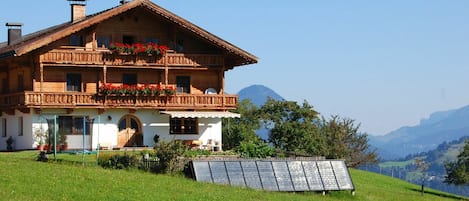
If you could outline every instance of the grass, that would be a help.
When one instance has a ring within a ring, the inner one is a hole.
[[[381,168],[398,167],[404,168],[404,167],[413,163],[414,162],[413,158],[412,160],[402,161],[389,161],[380,163],[379,165]]]
[[[37,152],[27,151],[26,152],[0,153],[0,200],[117,200],[258,200],[373,200],[460,200],[465,198],[428,189],[423,197],[419,192],[420,187],[397,179],[363,171],[351,169],[351,173],[356,189],[356,195],[352,196],[349,191],[342,191],[330,192],[324,196],[319,192],[294,193],[268,192],[236,187],[222,186],[204,183],[199,183],[183,177],[174,177],[163,175],[158,175],[132,170],[128,171],[103,169],[95,164],[95,155],[85,155],[85,166],[81,165],[82,155],[74,155],[60,154],[56,157],[62,162],[34,162]]]

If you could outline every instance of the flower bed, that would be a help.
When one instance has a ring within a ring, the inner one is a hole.
[[[130,44],[116,43],[112,43],[109,48],[113,53],[118,54],[139,54],[144,53],[150,55],[161,56],[165,55],[167,50],[169,50],[169,48],[168,47],[164,45],[160,45],[153,43],[141,44],[143,43]]]
[[[162,86],[164,85],[158,84],[156,85],[152,84],[138,85],[140,84],[135,85],[119,84],[102,84],[99,88],[98,94],[103,95],[131,95],[135,96],[140,95],[152,95],[156,96],[161,95],[173,95],[177,92],[174,86],[170,85]]]

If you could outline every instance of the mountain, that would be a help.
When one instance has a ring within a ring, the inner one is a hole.
[[[263,105],[266,101],[268,97],[272,98],[276,100],[286,100],[277,93],[271,89],[263,85],[252,85],[245,88],[241,89],[238,93],[239,100],[241,101],[245,99],[250,99],[252,103],[259,107]]]
[[[241,101],[245,99],[250,99],[252,103],[256,105],[258,107],[262,106],[267,100],[268,97],[272,98],[276,100],[286,100],[277,93],[271,89],[263,85],[252,85],[245,88],[244,88],[238,92],[239,100]],[[265,140],[268,140],[269,130],[264,128],[262,128],[258,130],[257,129],[256,134]]]
[[[411,154],[428,151],[435,148],[440,144],[446,141],[451,141],[465,136],[469,136],[469,105],[458,109],[438,112],[436,112],[430,115],[428,119],[424,119],[420,121],[419,125],[410,127],[411,126],[402,127],[383,136],[369,136],[371,145],[377,148],[382,159],[394,159]]]
[[[422,152],[417,154],[409,155],[406,157],[398,160],[381,162],[380,164],[371,165],[361,168],[370,171],[402,179],[415,184],[421,184],[421,176],[416,176],[415,160],[419,158],[424,160],[429,166],[425,173],[428,179],[425,183],[425,185],[431,188],[469,197],[469,189],[464,187],[444,183],[446,173],[445,164],[448,162],[457,160],[457,156],[462,150],[468,137],[462,137],[462,138],[448,142],[444,142],[436,147],[436,148],[426,152]]]

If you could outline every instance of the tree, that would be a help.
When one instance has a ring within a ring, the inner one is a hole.
[[[322,119],[319,127],[321,135],[326,137],[327,150],[325,155],[327,158],[340,159],[338,158],[345,159],[348,167],[357,167],[361,165],[377,162],[377,157],[376,150],[372,150],[368,142],[368,137],[366,133],[359,133],[360,124],[356,125],[354,120],[340,117],[338,116],[332,116],[330,120]]]
[[[457,157],[457,161],[455,162],[450,162],[445,164],[445,168],[447,173],[447,175],[444,182],[452,184],[459,185],[469,184],[469,140],[467,141],[466,141],[463,149],[459,154]]]
[[[322,150],[324,149],[324,141],[318,133],[317,125],[313,123],[318,120],[318,113],[305,101],[301,107],[296,102],[290,101],[279,101],[269,98],[268,99],[265,104],[259,109],[260,115],[266,128],[271,130],[269,134],[269,142],[276,148],[284,151],[288,153],[314,155],[318,156],[323,154]]]
[[[366,133],[360,133],[359,128],[360,124],[356,125],[354,120],[341,118],[338,116],[334,116],[329,120],[322,118],[318,118],[318,113],[305,101],[300,107],[296,102],[286,101],[277,101],[272,99],[268,99],[264,106],[260,107],[260,115],[266,127],[271,129],[269,140],[275,147],[288,153],[302,154],[306,155],[323,156],[334,159],[345,159],[349,167],[356,167],[368,163],[375,163],[377,159],[376,151],[371,149],[368,143],[368,137]]]
[[[424,187],[426,178],[426,174],[424,173],[428,170],[429,166],[429,163],[424,160],[424,159],[420,157],[415,159],[415,164],[417,172],[419,172],[421,176],[421,193],[423,196],[424,192]]]
[[[222,138],[224,149],[229,150],[239,146],[243,141],[257,141],[261,139],[256,135],[255,131],[261,127],[260,120],[258,114],[258,109],[250,100],[246,99],[239,103],[238,108],[234,112],[241,114],[241,118],[226,118],[222,120],[223,127],[222,128]]]

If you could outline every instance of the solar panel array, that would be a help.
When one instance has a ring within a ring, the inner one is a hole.
[[[251,188],[272,191],[300,192],[305,191],[313,191],[354,190],[354,186],[347,168],[344,161],[340,160],[322,160],[318,161],[302,160],[229,160],[225,161],[221,160],[215,161],[192,161],[191,165],[195,181],[238,186],[242,186]]]

